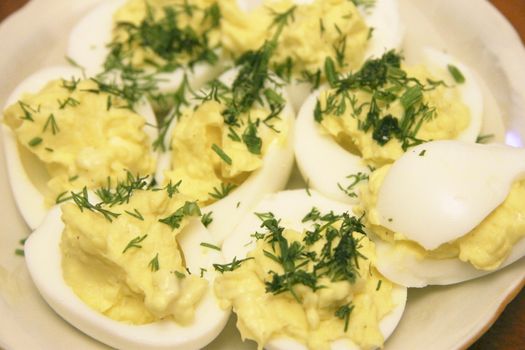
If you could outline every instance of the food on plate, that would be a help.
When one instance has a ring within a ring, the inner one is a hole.
[[[379,271],[393,281],[411,287],[420,287],[430,284],[451,284],[474,278],[499,269],[525,256],[525,180],[524,150],[496,144],[483,145],[454,141],[436,141],[420,145],[409,151],[392,165],[385,166],[372,173],[368,184],[361,187],[361,210],[365,215],[367,226],[375,235],[378,254],[377,264]]]
[[[220,3],[223,16],[221,25],[222,37],[222,45],[225,51],[236,56],[245,51],[259,47],[266,40],[276,39],[279,48],[272,59],[272,67],[282,77],[290,81],[289,91],[295,108],[298,109],[313,87],[317,87],[326,79],[324,66],[327,58],[335,62],[341,71],[348,72],[359,68],[365,58],[380,55],[389,49],[399,49],[403,39],[403,31],[397,1],[393,0],[361,1],[333,0],[285,0],[277,1],[229,0]]]
[[[27,265],[35,285],[51,307],[76,328],[111,347],[131,349],[195,349],[205,347],[221,333],[233,307],[242,339],[254,339],[259,349],[373,349],[382,348],[403,314],[408,287],[457,283],[493,272],[523,257],[525,253],[525,171],[523,151],[495,145],[477,145],[484,114],[499,114],[471,69],[447,54],[426,48],[421,65],[407,66],[399,50],[404,37],[397,0],[103,0],[76,25],[70,35],[67,55],[76,68],[48,68],[27,79],[13,92],[5,109],[3,130],[9,174],[18,207],[31,228],[37,228],[24,245]],[[294,146],[305,189],[275,193],[286,186],[292,169]],[[295,131],[294,112],[313,88],[320,88],[303,104]]]
[[[210,342],[221,332],[229,316],[229,310],[220,308],[211,288],[215,275],[212,265],[222,263],[222,257],[212,237],[202,224],[199,206],[171,188],[153,190],[146,178],[130,178],[113,189],[105,188],[97,190],[98,200],[86,190],[71,193],[72,201],[53,208],[42,224],[28,239],[25,246],[26,259],[29,271],[39,291],[52,308],[72,325],[96,339],[116,348],[137,349],[176,349],[201,348]]]
[[[156,156],[150,144],[156,136],[156,121],[150,105],[145,100],[131,101],[123,98],[118,88],[94,79],[84,78],[78,70],[65,67],[46,68],[35,73],[19,84],[8,100],[3,115],[3,133],[9,176],[17,204],[30,228],[36,228],[51,205],[60,202],[62,196],[72,189],[95,188],[126,179],[128,172],[135,174],[152,174],[156,169]]]
[[[294,146],[298,165],[305,180],[315,189],[332,198],[352,203],[356,201],[355,185],[366,179],[371,170],[393,162],[411,147],[430,140],[455,139],[475,142],[481,130],[483,107],[482,93],[471,70],[452,57],[428,48],[424,64],[413,66],[403,64],[401,55],[391,50],[378,58],[368,60],[359,71],[346,75],[331,74],[330,85],[311,95],[302,107],[297,118]]]
[[[179,190],[204,206],[204,211],[212,216],[208,228],[220,243],[231,232],[242,214],[266,194],[283,189],[287,182],[293,165],[293,152],[292,143],[294,114],[280,80],[268,71],[268,59],[275,47],[270,43],[266,43],[258,50],[249,52],[238,62],[239,66],[226,72],[198,95],[196,102],[173,112],[171,125],[166,129],[166,153],[160,158],[156,181],[160,184],[180,184]]]
[[[327,199],[314,191],[294,190],[269,195],[241,222],[232,235],[224,241],[223,252],[227,264],[215,266],[222,274],[215,280],[215,291],[223,306],[232,307],[237,316],[237,326],[243,338],[255,340],[259,348],[274,349],[374,349],[380,347],[395,328],[403,312],[406,298],[406,288],[394,284],[382,276],[375,268],[376,253],[373,242],[368,239],[360,219],[352,215],[347,205]]]

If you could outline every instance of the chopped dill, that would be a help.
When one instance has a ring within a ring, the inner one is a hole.
[[[201,212],[199,207],[196,202],[192,202],[186,201],[184,205],[176,210],[176,211],[167,217],[157,220],[160,222],[170,226],[172,230],[179,228],[183,219],[189,216],[201,216]]]
[[[146,234],[142,236],[138,236],[132,239],[123,250],[122,253],[123,254],[127,251],[132,248],[142,248],[142,245],[140,245],[147,237],[148,235]]]

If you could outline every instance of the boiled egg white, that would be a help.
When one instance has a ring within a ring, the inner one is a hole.
[[[82,18],[75,26],[72,30],[69,36],[67,51],[67,56],[85,69],[88,75],[93,76],[104,72],[104,63],[110,51],[108,44],[112,41],[113,21],[113,15],[120,7],[124,6],[127,0],[110,0],[108,1],[103,1]],[[212,65],[205,63],[197,63],[191,69],[177,68],[172,71],[155,74],[155,77],[158,91],[162,93],[175,91],[184,81],[185,75],[188,82],[193,89],[198,89],[207,82],[217,76],[224,68],[222,59],[216,64]]]
[[[293,142],[295,115],[285,90],[281,92],[286,101],[286,105],[281,113],[281,117],[285,122],[287,133],[284,143],[279,137],[273,141],[263,159],[263,165],[248,176],[248,178],[225,197],[200,209],[205,213],[212,213],[214,219],[207,227],[214,237],[216,241],[221,242],[226,238],[246,212],[265,195],[284,189],[291,174],[294,159],[293,148]],[[162,184],[164,180],[164,171],[171,168],[170,140],[166,137],[165,144],[166,153],[160,155],[155,178],[157,183]],[[237,69],[231,69],[221,75],[218,79],[227,86],[231,86],[237,75]],[[166,134],[170,136],[177,123],[176,116],[172,121]]]
[[[223,243],[222,252],[226,261],[230,261],[243,259],[256,247],[256,241],[252,233],[261,231],[261,220],[253,213],[272,213],[280,220],[279,225],[287,229],[291,229],[300,232],[313,229],[313,222],[302,222],[304,217],[315,207],[322,213],[332,212],[338,215],[346,212],[353,213],[349,205],[329,199],[312,190],[299,189],[280,192],[268,195],[261,200],[239,224],[234,231]],[[380,321],[379,327],[385,340],[390,336],[401,319],[405,306],[407,294],[407,288],[393,284],[392,295],[394,309]],[[270,350],[307,350],[306,346],[293,339],[287,338],[276,338],[270,340],[264,347]],[[348,350],[359,349],[356,345],[344,339],[334,341],[331,345],[331,349]]]
[[[44,202],[44,189],[49,176],[44,166],[35,156],[18,144],[15,134],[7,125],[2,124],[2,132],[8,175],[16,204],[26,223],[32,229],[37,228],[49,209]],[[56,66],[43,69],[29,76],[18,85],[7,99],[4,109],[20,100],[25,93],[37,93],[50,81],[58,79],[72,80],[72,78],[83,79],[83,73],[78,69],[65,66]],[[144,98],[135,107],[136,112],[147,120],[143,130],[153,142],[157,136],[156,119],[152,107]],[[152,156],[157,156],[152,150]]]
[[[76,328],[95,339],[115,348],[124,349],[198,349],[205,346],[218,336],[227,322],[230,311],[220,308],[210,286],[196,308],[194,323],[186,327],[181,326],[170,320],[163,320],[143,325],[132,325],[116,321],[105,316],[92,309],[81,300],[65,282],[62,275],[60,242],[64,225],[60,218],[61,210],[57,205],[49,213],[38,229],[32,233],[25,244],[25,258],[29,272],[37,288],[44,299],[59,315]],[[220,264],[223,260],[220,252],[200,246],[201,242],[213,242],[213,238],[198,219],[192,219],[181,233],[176,236],[185,258],[186,266],[192,271],[199,271],[202,267],[208,271],[203,275],[211,287],[215,276],[213,264]]]
[[[420,145],[409,151],[389,169],[379,190],[377,201],[377,211],[381,225],[395,232],[401,232],[407,239],[417,243],[427,250],[435,249],[443,244],[457,239],[468,233],[477,226],[508,197],[512,183],[525,177],[525,150],[497,144],[484,145],[453,141],[436,141]],[[419,258],[413,251],[397,249],[387,242],[377,239],[378,259],[378,268],[385,276],[398,283],[412,287],[420,287],[430,284],[451,284],[484,275],[491,271],[477,270],[470,264],[455,258],[443,259]],[[525,239],[521,238],[513,247],[510,254],[498,268],[507,266],[525,255]]]
[[[350,197],[342,191],[339,185],[345,187],[349,182],[348,176],[359,173],[368,174],[370,170],[360,156],[349,152],[336,142],[333,137],[322,132],[318,124],[314,119],[314,110],[319,96],[323,87],[308,97],[298,114],[294,144],[297,162],[302,175],[311,187],[333,199],[349,203],[355,203],[357,199]],[[465,82],[458,87],[461,98],[470,111],[470,121],[468,127],[457,136],[459,140],[475,142],[480,132],[483,116],[483,97],[476,78],[472,71],[466,66],[453,57],[431,48],[426,48],[423,52],[425,58],[424,63],[432,74],[445,80],[450,79],[450,74],[447,70],[448,65],[454,65],[461,71],[465,78]]]

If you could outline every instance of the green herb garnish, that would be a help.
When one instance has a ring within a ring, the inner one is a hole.
[[[179,228],[182,221],[185,217],[190,216],[201,216],[201,212],[199,207],[196,202],[190,202],[186,201],[184,205],[175,211],[174,213],[167,217],[159,220],[159,222],[163,223],[171,227],[173,230]]]
[[[160,266],[159,264],[158,253],[157,253],[155,257],[148,263],[148,265],[153,273],[159,270]]]
[[[142,248],[142,245],[139,244],[146,239],[148,235],[146,234],[142,236],[138,236],[132,239],[123,250],[122,253],[123,254],[128,250],[132,248]]]
[[[463,74],[462,73],[456,66],[450,64],[448,65],[447,66],[448,70],[457,84],[463,84],[466,80]]]
[[[232,160],[220,147],[215,144],[212,144],[212,149],[226,164],[231,165],[232,165]]]

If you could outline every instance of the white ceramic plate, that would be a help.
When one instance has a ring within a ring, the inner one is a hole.
[[[499,139],[515,145],[523,144],[525,137],[525,51],[517,35],[509,24],[486,0],[400,0],[407,33],[405,52],[409,60],[419,45],[433,45],[447,50],[475,68],[494,93],[495,101],[493,108],[500,108],[506,117],[503,125],[496,119],[487,121],[485,132],[496,132]],[[481,335],[523,285],[525,278],[525,259],[496,273],[470,282],[448,287],[434,287],[410,291],[405,314],[398,328],[385,345],[385,349],[448,349],[465,348]],[[18,241],[26,236],[29,232],[16,208],[8,185],[3,152],[0,150],[0,209],[2,220],[0,235],[0,348],[13,349],[100,349],[106,347],[84,335],[57,316],[40,297],[28,275],[23,258],[14,255],[14,250],[19,247]],[[32,0],[27,6],[0,25],[0,41],[2,48],[0,59],[0,105],[3,105],[10,92],[22,78],[44,66],[65,62],[64,55],[68,32],[76,20],[100,0]],[[231,319],[225,331],[208,349],[256,349],[253,342],[242,343]],[[291,182],[290,187],[300,186],[296,179]]]

